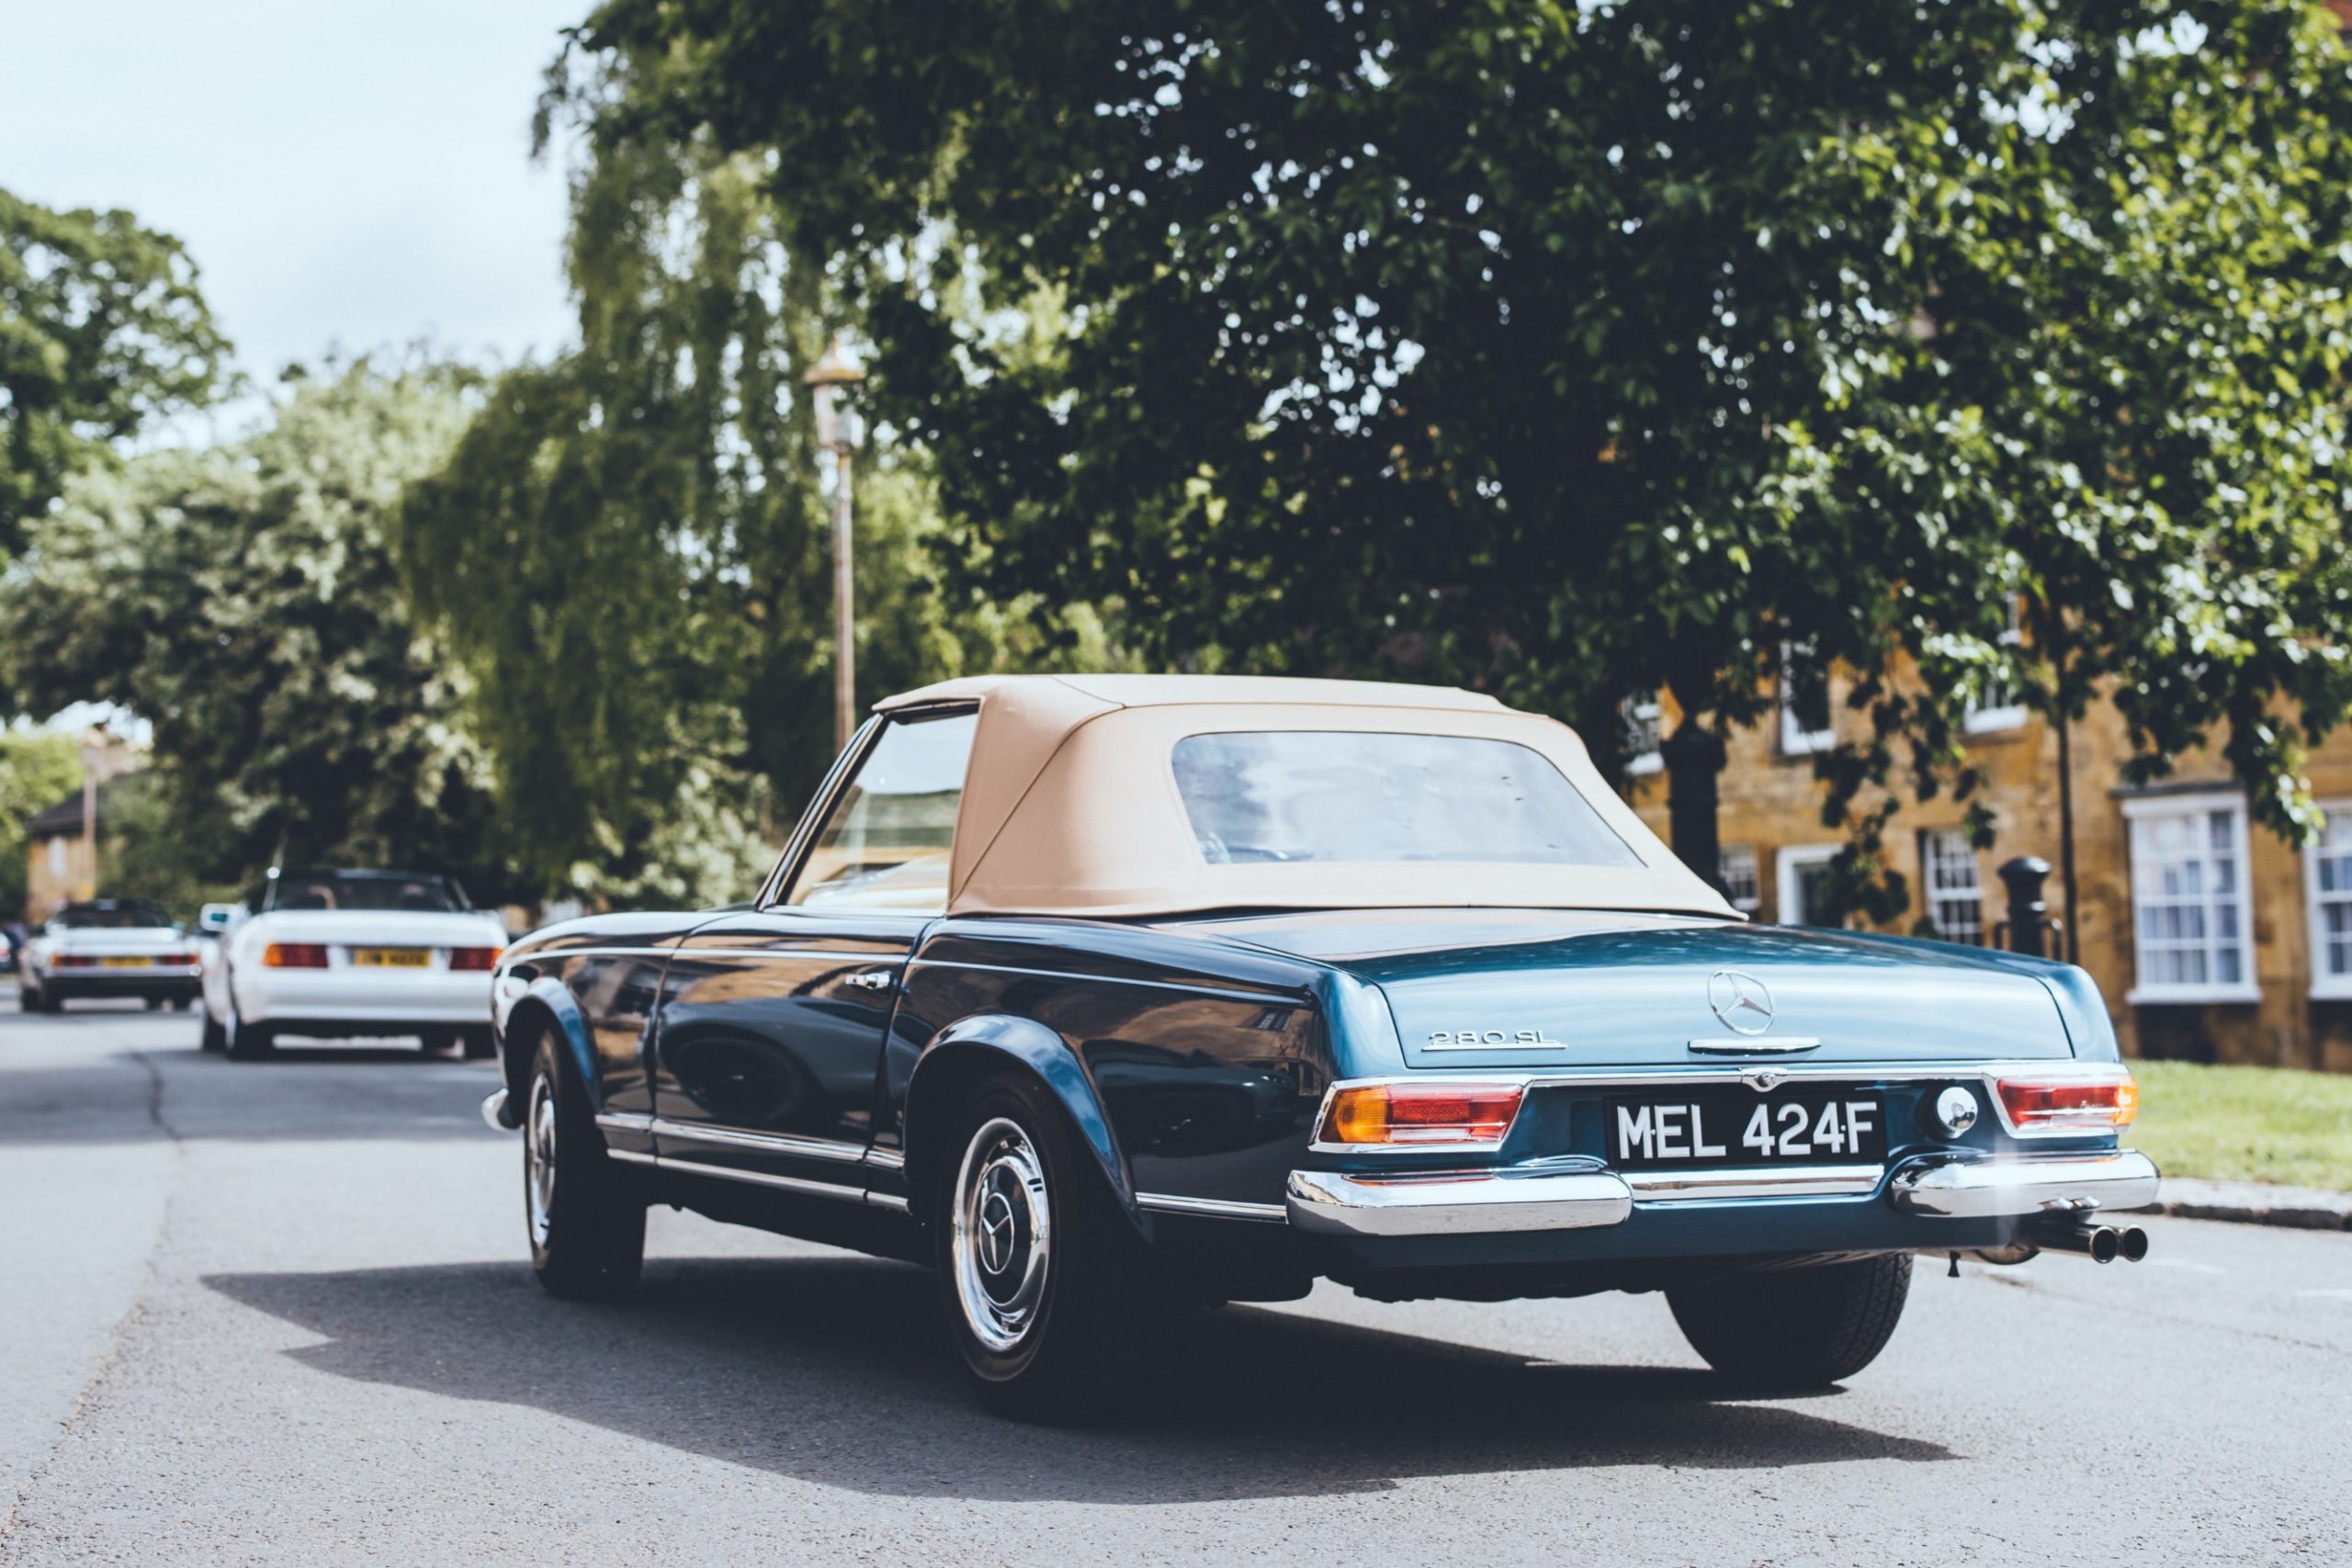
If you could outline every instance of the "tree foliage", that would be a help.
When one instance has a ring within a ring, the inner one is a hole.
[[[83,699],[120,704],[153,726],[142,821],[166,818],[187,860],[172,874],[181,883],[243,881],[272,863],[347,863],[450,868],[481,897],[505,895],[502,847],[491,836],[487,761],[467,731],[463,671],[409,617],[388,543],[391,514],[405,486],[444,460],[468,412],[464,375],[430,367],[384,371],[363,362],[325,382],[297,385],[264,432],[227,448],[157,451],[77,480],[0,581],[0,701],[43,712]]]
[[[570,353],[501,378],[444,468],[415,491],[402,515],[401,552],[418,598],[472,670],[508,840],[527,876],[548,887],[609,897],[741,897],[773,857],[774,815],[794,811],[832,757],[830,501],[799,378],[843,315],[822,266],[794,264],[784,245],[761,158],[717,153],[704,138],[602,137],[575,175],[568,258],[582,340]],[[972,588],[952,594],[936,581],[934,502],[920,460],[884,433],[859,456],[855,492],[858,688],[867,697],[1002,663],[1039,639]],[[605,100],[650,67],[631,60],[550,101],[551,114]],[[1105,658],[1098,624],[1082,612],[1057,622],[1091,660]]]
[[[2002,682],[2047,713],[2113,694],[2149,773],[2216,728],[2269,823],[2308,826],[2300,749],[2339,718],[2346,697],[2344,370],[2352,240],[2352,79],[2327,17],[2290,0],[1903,0],[1292,6],[1219,0],[1044,6],[978,0],[605,0],[576,38],[588,59],[665,62],[598,111],[607,136],[704,136],[763,171],[794,254],[826,254],[876,344],[876,405],[935,455],[944,502],[976,541],[975,579],[1000,592],[1126,602],[1136,638],[1168,662],[1451,679],[1572,716],[1604,749],[1624,694],[1669,687],[1690,721],[1716,728],[1759,718],[1792,644],[1855,671],[1856,739],[1817,759],[1837,818],[1902,769],[1917,792],[1969,784],[1955,736],[1967,698]],[[1070,322],[1055,353],[1008,357],[955,297],[968,279],[996,307],[1053,291]],[[2023,603],[2030,639],[2003,637]]]
[[[57,803],[80,785],[83,772],[77,741],[66,734],[18,726],[0,728],[0,919],[13,918],[22,910],[27,893],[28,869],[25,822],[32,816]]]
[[[133,435],[159,416],[209,400],[228,376],[228,344],[216,330],[197,286],[197,269],[176,238],[141,227],[128,211],[54,211],[0,190],[0,559],[20,545],[23,530],[59,497],[68,475],[107,456],[110,444]]]

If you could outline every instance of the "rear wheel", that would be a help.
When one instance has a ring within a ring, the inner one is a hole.
[[[231,1012],[226,1027],[226,1052],[232,1059],[250,1060],[270,1055],[276,1049],[275,1029],[272,1025],[248,1023],[238,1015],[233,996],[231,999]]]
[[[448,1028],[429,1028],[420,1031],[421,1048],[429,1053],[442,1052],[451,1049],[458,1043],[458,1031]]]
[[[1902,1314],[1914,1267],[1909,1254],[1893,1254],[1825,1266],[1735,1274],[1667,1291],[1668,1302],[1689,1343],[1717,1371],[1744,1382],[1780,1388],[1818,1388],[1850,1377],[1871,1363],[1887,1344]]]
[[[463,1058],[469,1060],[481,1060],[492,1058],[497,1055],[497,1042],[492,1031],[485,1027],[465,1029],[459,1032]]]
[[[582,1088],[559,1059],[552,1043],[543,1037],[535,1055],[524,1116],[524,1197],[534,1271],[542,1286],[554,1295],[573,1299],[618,1299],[634,1289],[641,1270],[647,1208],[643,1189],[621,1163],[608,1156]]]
[[[1049,1096],[1029,1078],[1008,1077],[985,1079],[968,1094],[947,1134],[949,1146],[929,1218],[936,1272],[948,1328],[983,1403],[1001,1414],[1030,1419],[1069,1418],[1088,1414],[1114,1389],[1116,1337],[1148,1306],[1139,1242],[1129,1233],[1092,1161]]]

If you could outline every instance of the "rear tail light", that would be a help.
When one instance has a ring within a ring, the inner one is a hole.
[[[487,971],[492,969],[503,949],[498,947],[460,947],[450,950],[449,968],[454,971]]]
[[[324,968],[329,966],[328,947],[323,944],[303,943],[271,943],[266,947],[263,957],[265,966],[276,968]]]
[[[96,966],[96,960],[89,955],[61,953],[52,958],[52,966],[58,968],[85,968]]]
[[[2120,1067],[2092,1071],[2003,1074],[1995,1086],[2013,1131],[2021,1135],[2115,1131],[2129,1126],[2135,1118],[2138,1102],[2137,1086],[2128,1071]]]
[[[1384,1083],[1340,1088],[1332,1094],[1317,1138],[1327,1144],[1390,1147],[1478,1145],[1498,1147],[1510,1131],[1523,1100],[1524,1089],[1520,1085]]]

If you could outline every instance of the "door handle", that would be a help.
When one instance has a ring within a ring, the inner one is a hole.
[[[843,984],[859,988],[877,992],[888,991],[895,985],[894,973],[888,969],[875,969],[853,974],[844,977]]]

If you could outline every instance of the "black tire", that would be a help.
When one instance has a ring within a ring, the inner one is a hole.
[[[228,1043],[227,1031],[207,1005],[202,1010],[202,1024],[199,1043],[200,1049],[207,1052],[224,1052]]]
[[[647,1212],[646,1191],[632,1171],[607,1155],[582,1086],[544,1037],[537,1046],[525,1096],[523,1179],[526,1222],[535,1275],[550,1294],[572,1300],[617,1300],[633,1291],[641,1272]]]
[[[190,1010],[194,1002],[194,998],[183,996],[173,999],[172,1006],[175,1010],[183,1012]]]
[[[32,994],[30,1004],[31,1010],[44,1015],[55,1015],[62,1011],[62,1001],[45,987],[37,988]]]
[[[266,1057],[274,1054],[276,1047],[276,1031],[272,1025],[246,1023],[237,1015],[233,995],[231,998],[231,1015],[226,1027],[226,1051],[231,1059],[252,1060]]]
[[[419,1032],[422,1049],[428,1053],[436,1053],[450,1050],[458,1044],[458,1032],[452,1028],[424,1028]]]
[[[1067,1421],[1096,1415],[1120,1381],[1114,1373],[1120,1342],[1133,1345],[1138,1319],[1152,1308],[1140,1242],[1124,1220],[1091,1154],[1079,1142],[1059,1106],[1035,1079],[1007,1074],[975,1084],[943,1133],[935,1183],[925,1213],[947,1330],[983,1404],[996,1413],[1025,1420]]]
[[[144,998],[145,1010],[151,1011],[159,1011],[163,1010],[165,1004],[166,998],[159,996],[154,996]]]
[[[1742,1382],[1773,1388],[1819,1388],[1849,1378],[1869,1365],[1886,1346],[1901,1317],[1914,1267],[1909,1254],[1892,1254],[1826,1266],[1739,1273],[1667,1291],[1669,1306],[1688,1341],[1715,1370]]]
[[[496,1038],[492,1031],[486,1027],[463,1029],[460,1033],[463,1058],[467,1060],[483,1060],[492,1058],[498,1054]]]

